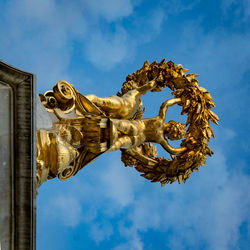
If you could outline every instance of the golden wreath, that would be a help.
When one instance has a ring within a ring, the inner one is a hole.
[[[126,81],[124,82],[120,93],[116,95],[121,96],[136,86],[141,86],[154,79],[157,83],[157,87],[151,92],[158,92],[167,87],[171,89],[175,98],[181,98],[182,114],[187,114],[187,120],[186,124],[187,128],[185,136],[180,146],[188,148],[183,154],[176,156],[171,160],[160,157],[157,157],[157,149],[150,143],[145,143],[139,146],[139,150],[145,155],[158,162],[155,166],[148,165],[136,159],[122,150],[122,160],[126,166],[135,166],[136,170],[143,174],[140,175],[153,182],[160,182],[163,186],[168,183],[172,183],[177,180],[181,183],[186,181],[194,170],[198,171],[200,166],[204,166],[206,161],[207,155],[211,156],[213,152],[208,146],[208,142],[214,135],[209,123],[210,119],[213,123],[218,124],[219,117],[210,109],[215,106],[211,96],[207,90],[199,86],[195,74],[184,74],[188,70],[184,69],[182,65],[177,65],[170,61],[165,62],[165,59],[160,62],[154,62],[150,64],[147,60],[141,69],[132,74],[127,76]],[[134,119],[138,119],[142,117],[144,110],[138,110]]]

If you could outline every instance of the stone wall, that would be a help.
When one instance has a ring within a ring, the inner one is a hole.
[[[36,148],[35,101],[36,88],[34,75],[17,69],[0,61],[0,191],[0,250],[24,250],[35,249],[35,223],[36,205],[35,172]]]

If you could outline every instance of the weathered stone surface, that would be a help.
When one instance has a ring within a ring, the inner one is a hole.
[[[12,169],[11,165],[12,165],[11,157],[12,153],[12,142],[13,130],[12,128],[13,120],[10,113],[13,113],[12,102],[12,93],[11,88],[5,85],[0,82],[0,144],[0,167],[1,171],[0,180],[0,188],[2,195],[2,199],[0,199],[0,237],[1,245],[2,249],[9,249],[6,247],[10,244],[11,234],[11,223],[8,222],[12,220],[12,194],[11,190],[12,172],[11,174]]]
[[[35,82],[34,75],[26,72],[21,71],[6,64],[0,60],[0,155],[0,242],[2,250],[24,250],[35,249],[35,214],[36,206],[35,193],[36,189],[35,184],[35,172],[36,146],[35,142],[36,137],[35,112]]]

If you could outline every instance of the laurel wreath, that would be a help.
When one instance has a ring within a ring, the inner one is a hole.
[[[136,170],[140,172],[143,177],[153,182],[160,182],[163,186],[168,183],[173,183],[178,179],[179,183],[184,182],[188,179],[193,171],[198,171],[200,166],[205,166],[207,155],[211,156],[213,153],[209,147],[208,142],[214,135],[209,122],[211,120],[213,123],[218,124],[219,117],[210,109],[215,106],[211,96],[207,90],[199,86],[195,74],[184,74],[189,70],[184,69],[182,65],[176,65],[171,61],[165,62],[165,59],[160,62],[154,62],[150,64],[147,60],[141,69],[132,74],[127,76],[126,81],[124,82],[120,93],[116,95],[121,96],[137,86],[141,86],[154,79],[157,83],[157,87],[151,92],[158,92],[167,87],[171,89],[175,98],[181,98],[182,114],[187,114],[187,120],[186,124],[187,128],[185,136],[181,143],[182,147],[188,148],[183,154],[176,156],[171,160],[161,157],[157,157],[157,149],[150,143],[145,143],[139,146],[144,155],[158,161],[155,166],[145,164],[125,152],[127,151],[122,151],[122,160],[126,166],[135,166]],[[138,110],[134,119],[138,119],[142,118],[144,110]]]

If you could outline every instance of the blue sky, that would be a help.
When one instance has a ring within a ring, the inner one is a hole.
[[[41,186],[37,200],[37,250],[106,249],[118,250],[207,249],[250,249],[250,218],[249,214],[250,200],[249,190],[250,178],[249,164],[250,156],[249,117],[250,41],[250,0],[244,0],[172,0],[168,1],[130,0],[22,0],[0,0],[0,58],[10,64],[22,69],[37,74],[37,92],[42,93],[51,88],[58,81],[64,79],[71,83],[83,94],[93,93],[99,96],[106,96],[116,94],[128,74],[140,68],[145,60],[153,61],[165,58],[183,66],[198,74],[200,84],[211,92],[217,107],[213,110],[220,116],[220,126],[213,126],[215,137],[209,144],[215,154],[207,160],[207,166],[201,168],[198,173],[193,173],[186,183],[180,185],[176,183],[161,188],[159,183],[153,184],[142,178],[135,169],[122,167],[119,151],[102,156],[65,183],[57,179],[49,181]],[[154,116],[165,99],[170,97],[168,90],[159,93],[151,93],[143,98],[147,117]],[[172,119],[179,114],[175,110],[169,114]]]

